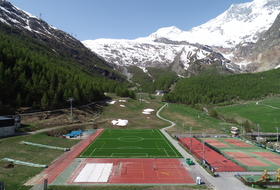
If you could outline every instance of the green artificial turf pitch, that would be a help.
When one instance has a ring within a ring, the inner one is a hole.
[[[84,158],[151,158],[155,157],[160,158],[182,158],[181,154],[174,147],[161,132],[157,129],[106,129],[78,156]]]

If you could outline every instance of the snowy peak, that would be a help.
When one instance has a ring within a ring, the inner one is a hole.
[[[236,20],[249,23],[254,21],[256,19],[261,16],[265,16],[267,18],[271,16],[275,11],[279,13],[280,2],[277,0],[255,0],[255,1],[247,3],[241,4],[235,4],[231,5],[231,7],[221,15],[223,19],[224,22],[227,22],[231,20]],[[276,17],[273,17],[274,21]],[[261,24],[263,23],[258,23]]]
[[[155,32],[151,34],[148,38],[153,41],[157,41],[159,39],[167,39],[173,41],[183,42],[196,43],[212,46],[220,46],[229,48],[233,48],[240,43],[249,42],[255,43],[258,39],[260,34],[268,29],[273,23],[277,16],[280,11],[280,0],[256,0],[251,2],[240,4],[235,4],[231,5],[229,9],[217,17],[211,20],[206,23],[199,26],[195,27],[188,31],[183,31],[174,26],[170,27],[162,28]]]
[[[172,27],[168,27],[162,28],[158,30],[154,33],[153,33],[148,37],[154,40],[161,38],[164,38],[171,39],[178,35],[179,35],[184,32],[183,31],[174,26],[170,26]]]
[[[255,43],[259,39],[261,34],[268,30],[271,26],[280,12],[280,0],[255,0],[251,2],[231,5],[230,8],[220,15],[204,24],[193,28],[188,31],[183,31],[174,26],[161,28],[147,37],[141,38],[134,40],[116,40],[112,39],[92,40],[88,40],[83,42],[86,46],[109,62],[121,66],[135,65],[141,67],[167,67],[190,71],[193,68],[198,68],[197,63],[206,65],[214,63],[220,65],[225,66],[229,69],[235,72],[240,72],[244,66],[249,64],[241,54],[235,51],[238,47],[242,52],[242,47]]]
[[[70,35],[52,26],[43,20],[33,15],[14,6],[9,2],[4,0],[0,0],[0,22],[2,22],[14,27],[24,30],[49,38],[55,38],[59,41],[61,41],[61,37],[72,39],[74,40],[74,38]]]
[[[229,9],[217,17],[204,24],[200,26],[196,27],[189,31],[193,37],[191,42],[201,43],[214,46],[233,47],[238,44],[244,41],[249,42],[255,42],[258,40],[259,34],[269,29],[269,28],[273,23],[277,16],[280,11],[280,0],[255,0],[255,1],[247,3],[230,5],[232,6]]]

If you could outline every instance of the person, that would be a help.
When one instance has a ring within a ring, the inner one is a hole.
[[[156,170],[156,166],[153,166],[153,169]]]

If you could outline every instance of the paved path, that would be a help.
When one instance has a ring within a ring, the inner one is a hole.
[[[201,177],[202,181],[206,186],[211,187],[216,190],[251,190],[255,188],[253,188],[245,186],[241,181],[240,181],[233,176],[238,173],[235,172],[223,172],[219,173],[220,177],[214,177],[204,170],[203,167],[196,162],[195,159],[191,159],[194,161],[194,165],[190,166],[186,165],[185,158],[193,158],[193,156],[191,155],[184,149],[180,146],[178,141],[174,140],[165,130],[172,127],[176,125],[175,123],[169,120],[162,118],[159,114],[162,109],[168,105],[167,103],[159,109],[156,114],[158,118],[159,118],[170,123],[171,123],[171,125],[165,128],[161,129],[161,131],[181,154],[184,158],[185,159],[181,159],[181,161],[185,166],[186,169],[191,175],[194,179],[198,176]]]

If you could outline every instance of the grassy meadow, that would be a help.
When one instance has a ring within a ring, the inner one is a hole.
[[[156,117],[156,111],[164,104],[158,100],[158,97],[154,99],[150,99],[147,94],[142,94],[142,101],[130,99],[117,98],[113,100],[117,101],[113,104],[109,104],[104,107],[104,111],[99,117],[95,119],[95,122],[100,123],[99,125],[103,128],[129,129],[158,129],[170,125],[167,122],[160,120]],[[127,126],[121,127],[112,125],[111,121],[119,119],[128,120]],[[150,114],[142,114],[143,110],[148,108],[156,110]],[[128,102],[120,102],[120,100],[125,100]],[[126,107],[120,107],[124,105]]]
[[[49,165],[56,159],[60,156],[65,153],[64,151],[27,145],[20,144],[20,141],[25,141],[47,145],[61,147],[66,148],[70,148],[76,144],[80,140],[65,139],[52,137],[48,136],[44,133],[38,133],[40,134],[18,136],[0,139],[0,145],[1,149],[0,154],[0,159],[9,158],[18,160],[28,162],[39,164]],[[26,166],[13,164],[13,168],[6,168],[11,163],[2,161],[0,163],[0,181],[3,181],[5,184],[5,189],[31,189],[22,185],[29,180],[28,179],[34,176],[45,169],[43,168],[32,167]]]
[[[207,133],[208,134],[217,134],[215,133],[221,134],[225,132],[220,130],[222,129],[220,128],[225,128],[233,125],[233,124],[225,122],[223,122],[217,119],[208,116],[206,112],[199,111],[195,109],[186,106],[182,104],[171,104],[169,103],[167,107],[163,109],[160,115],[165,118],[170,120],[176,123],[176,127],[168,131],[172,133],[177,133],[181,134],[182,132],[185,133],[189,134],[190,132],[190,127],[192,127],[192,133],[195,134]]]
[[[223,115],[225,118],[230,119],[234,119],[239,123],[243,123],[247,120],[251,122],[256,132],[257,128],[257,124],[259,124],[260,128],[260,132],[271,132],[276,133],[276,131],[275,127],[279,127],[280,121],[280,98],[268,98],[270,99],[265,99],[255,102],[251,102],[246,104],[223,107],[216,109],[219,115]]]

